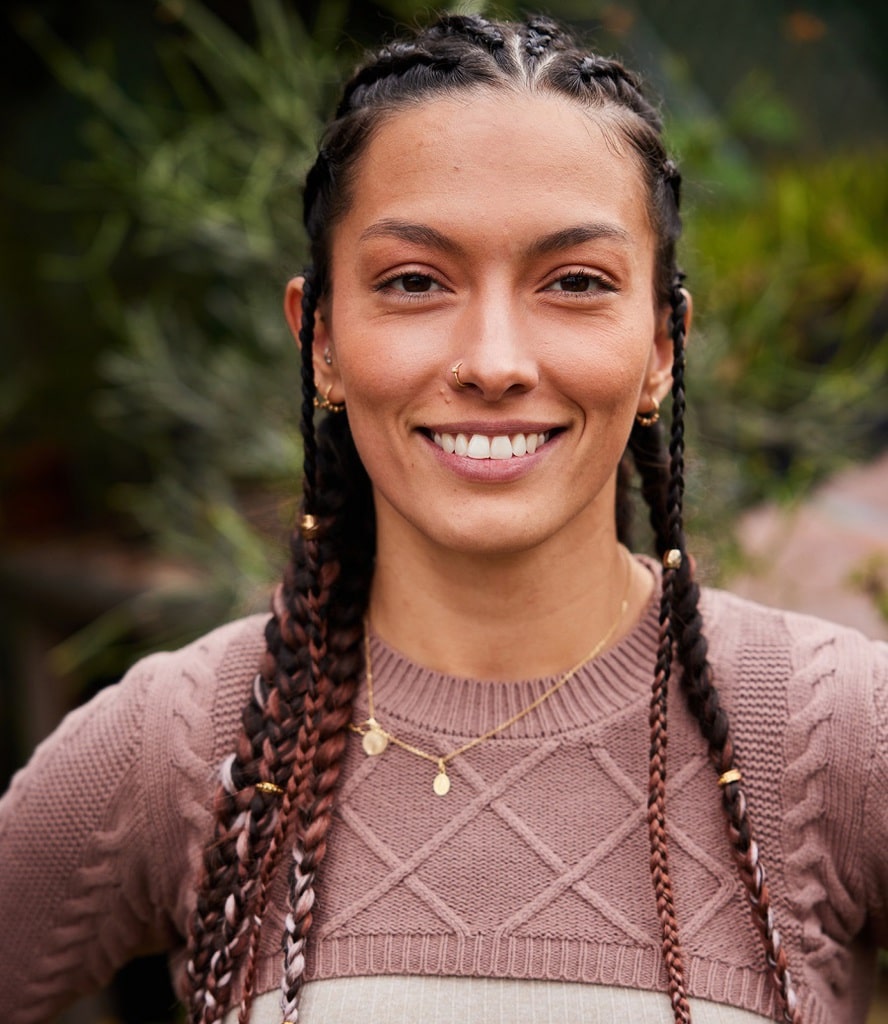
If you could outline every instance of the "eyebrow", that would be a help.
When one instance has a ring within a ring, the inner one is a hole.
[[[624,229],[616,225],[605,223],[585,223],[559,230],[543,236],[530,245],[529,254],[533,256],[547,255],[552,252],[577,246],[591,241],[606,240],[617,241],[628,245],[631,241],[630,234]]]
[[[624,229],[614,224],[593,222],[575,225],[546,234],[535,240],[528,248],[528,255],[535,257],[580,245],[590,241],[610,240],[629,245],[632,236]],[[454,240],[438,230],[427,225],[413,223],[387,217],[371,225],[361,233],[361,241],[378,237],[390,237],[451,253],[459,254],[463,251],[461,246]]]
[[[360,237],[361,241],[378,237],[391,237],[405,241],[453,253],[458,253],[462,251],[461,247],[454,241],[441,232],[429,226],[387,218],[373,224],[363,231]]]

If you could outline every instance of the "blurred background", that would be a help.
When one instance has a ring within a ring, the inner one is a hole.
[[[0,786],[65,712],[114,679],[142,652],[181,643],[233,615],[266,607],[269,585],[278,575],[299,490],[298,364],[280,308],[283,283],[302,267],[301,182],[343,74],[367,46],[424,16],[432,5],[414,0],[362,3],[345,0],[79,0],[17,0],[0,35],[0,225]],[[690,525],[704,579],[804,607],[812,564],[848,547],[834,572],[839,605],[814,608],[888,637],[888,130],[888,7],[875,0],[750,0],[732,5],[690,0],[552,0],[534,7],[572,24],[603,52],[620,54],[663,98],[670,143],[685,176],[686,237],[682,255],[696,303],[689,400],[692,415]],[[75,1010],[69,1021],[141,1024],[174,1020],[162,967],[150,960],[127,971],[110,993]],[[525,5],[468,3],[458,9],[515,15]],[[777,564],[796,539],[802,547],[794,569]]]

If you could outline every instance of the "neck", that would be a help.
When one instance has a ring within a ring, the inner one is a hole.
[[[413,543],[411,532],[379,530],[377,566],[370,599],[370,618],[374,628],[392,646],[426,667],[454,675],[495,680],[511,680],[559,674],[583,658],[620,618],[607,646],[617,642],[638,620],[650,596],[652,584],[648,573],[619,545],[612,527],[597,531],[576,531],[582,535],[515,554],[490,557],[438,549],[425,543]],[[628,597],[627,611],[619,616],[623,597]]]

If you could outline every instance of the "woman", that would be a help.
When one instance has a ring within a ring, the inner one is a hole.
[[[313,265],[287,288],[286,314],[303,354],[304,509],[271,619],[236,622],[174,655],[154,656],[64,724],[17,779],[2,806],[6,922],[4,1020],[42,1021],[71,993],[100,983],[139,949],[170,949],[173,976],[195,1022],[537,1020],[863,1021],[872,983],[874,948],[886,939],[885,809],[879,790],[888,751],[888,661],[885,650],[850,632],[697,588],[682,529],[685,342],[691,307],[675,262],[680,176],[663,151],[659,120],[631,72],[582,50],[545,18],[514,25],[448,15],[415,37],[388,45],[351,78],[307,181],[304,209]],[[630,456],[639,474],[661,564],[628,554]],[[671,430],[667,454],[657,409],[671,389]],[[667,685],[674,677],[683,696],[667,708]]]

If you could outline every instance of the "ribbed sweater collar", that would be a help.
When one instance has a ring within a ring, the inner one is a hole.
[[[397,734],[400,727],[463,738],[480,735],[521,711],[560,679],[562,674],[516,681],[492,681],[455,677],[421,666],[397,651],[371,630],[371,653],[376,714],[383,726]],[[598,721],[649,691],[654,671],[658,633],[659,590],[658,586],[636,626],[615,645],[580,668],[572,678],[540,706],[503,733],[501,737],[528,738],[562,734]],[[362,679],[355,718],[367,718],[367,687]],[[645,558],[640,560],[656,574],[655,565]]]

